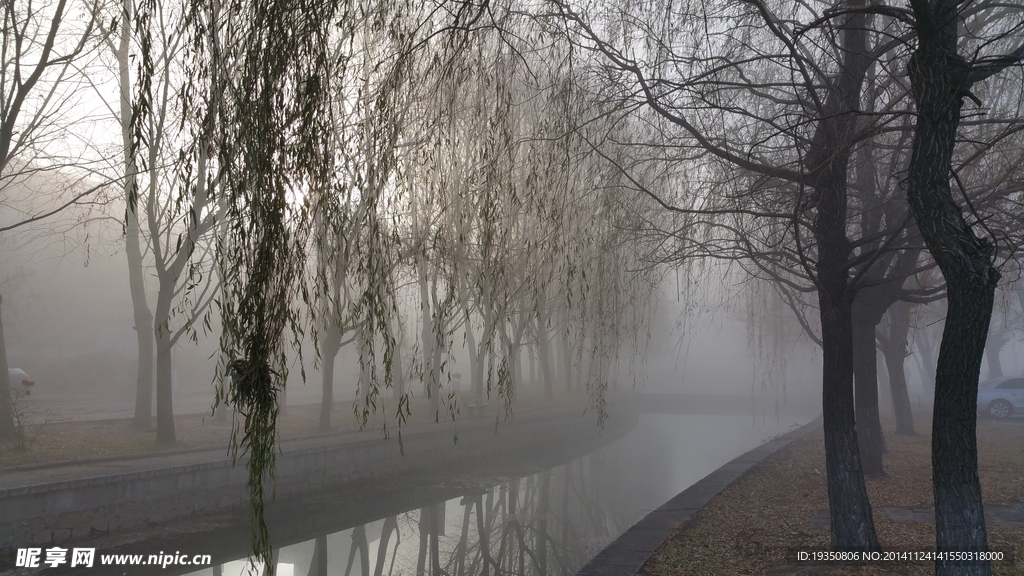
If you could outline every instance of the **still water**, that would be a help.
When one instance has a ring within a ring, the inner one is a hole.
[[[631,433],[584,454],[571,454],[558,463],[504,465],[478,472],[457,497],[442,497],[432,502],[398,510],[393,498],[373,520],[350,523],[340,516],[334,528],[284,529],[293,536],[275,545],[277,575],[284,576],[445,576],[517,574],[522,575],[572,575],[596,553],[643,516],[723,464],[768,439],[809,420],[800,418],[676,415],[644,415]],[[249,573],[249,561],[241,554],[229,561],[222,555],[214,555],[214,566],[187,573],[196,576],[236,576]],[[279,521],[271,524],[271,534],[284,528]],[[257,565],[254,574],[265,572]]]

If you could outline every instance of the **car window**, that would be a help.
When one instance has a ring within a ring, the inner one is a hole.
[[[1024,389],[1024,378],[1017,378],[1015,379],[1011,379],[998,385],[997,388],[1000,389]]]

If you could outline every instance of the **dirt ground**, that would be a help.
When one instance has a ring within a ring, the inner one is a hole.
[[[922,575],[934,573],[934,563],[874,563],[863,566],[816,565],[797,562],[797,551],[828,550],[827,498],[823,438],[820,429],[781,451],[718,494],[693,520],[682,526],[652,556],[639,573],[646,576],[663,575],[846,575],[859,574]],[[909,551],[935,549],[935,529],[932,523],[888,520],[884,508],[932,508],[933,504],[930,458],[930,414],[919,410],[914,423],[919,436],[895,436],[893,421],[883,421],[888,450],[885,460],[886,476],[866,481],[877,531],[885,551]],[[1011,423],[980,419],[978,424],[979,468],[985,506],[1024,504],[1024,419],[1014,418]],[[990,550],[1014,554],[1013,562],[992,563],[994,575],[1024,574],[1024,527],[994,526],[988,526]]]

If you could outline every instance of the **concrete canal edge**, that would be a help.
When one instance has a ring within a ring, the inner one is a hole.
[[[576,576],[633,576],[661,544],[674,533],[674,526],[688,520],[722,490],[782,448],[816,430],[822,426],[822,417],[818,417],[810,422],[792,431],[770,440],[727,463],[674,497],[657,509],[651,512],[602,550],[578,572]]]
[[[65,545],[100,535],[123,532],[176,519],[248,504],[247,475],[242,458],[235,466],[222,449],[156,454],[143,458],[108,459],[44,468],[7,469],[0,476],[0,560],[19,547]],[[379,437],[363,435],[339,435],[282,442],[273,489],[279,499],[306,492],[334,488],[354,481],[411,473],[441,465],[550,447],[555,437],[562,443],[582,442],[600,431],[593,416],[579,404],[523,412],[497,426],[493,418],[447,426],[424,426],[403,433],[404,455],[396,438],[386,442]],[[614,428],[635,426],[639,418],[635,406],[628,405],[617,411]]]

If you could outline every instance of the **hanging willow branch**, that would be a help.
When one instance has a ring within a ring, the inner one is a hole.
[[[418,3],[347,0],[190,0],[185,16],[193,58],[182,94],[215,150],[216,198],[223,210],[218,242],[222,331],[216,402],[233,406],[245,420],[232,431],[231,457],[247,461],[254,563],[275,571],[263,503],[275,469],[278,412],[288,374],[285,353],[289,331],[297,353],[307,324],[319,331],[358,326],[361,368],[368,374],[364,393],[353,408],[362,424],[383,404],[381,390],[392,386],[397,341],[388,326],[398,314],[395,281],[403,250],[414,250],[436,274],[424,345],[431,343],[430,391],[439,395],[454,349],[452,322],[461,306],[468,327],[472,310],[484,320],[480,362],[494,363],[485,375],[488,397],[494,384],[510,415],[521,350],[529,337],[529,324],[540,304],[556,303],[559,285],[569,289],[564,322],[579,322],[571,343],[581,364],[586,339],[593,382],[587,381],[601,417],[618,347],[624,339],[620,318],[631,299],[628,258],[622,255],[618,229],[595,191],[618,186],[611,177],[578,160],[559,106],[538,107],[516,96],[525,91],[540,92],[550,81],[529,68],[526,39],[480,32],[495,7],[488,2],[446,1],[447,11],[426,9]],[[409,224],[402,195],[422,198],[423,238],[400,239]],[[137,110],[146,112],[148,69],[141,71]],[[398,425],[408,415],[409,395],[398,397]],[[454,394],[448,393],[448,414],[455,418]],[[564,154],[565,163],[545,160],[553,154]],[[592,275],[595,298],[587,304]],[[316,254],[307,271],[308,248]]]
[[[225,35],[226,53],[236,54],[234,62],[213,62],[212,67],[225,66],[235,81],[218,137],[227,208],[226,225],[218,250],[223,285],[220,303],[223,329],[221,344],[226,367],[227,391],[222,384],[217,396],[236,408],[245,419],[241,430],[232,429],[232,454],[236,459],[240,451],[248,459],[253,556],[273,575],[274,570],[269,532],[264,519],[265,483],[273,477],[276,457],[276,429],[280,398],[286,382],[285,333],[290,328],[297,345],[302,335],[300,316],[294,302],[302,300],[297,285],[305,259],[308,199],[302,198],[302,190],[321,187],[331,157],[329,123],[316,121],[329,100],[330,74],[327,41],[337,2],[299,3],[282,0],[231,3],[224,14],[210,13],[208,33]]]

